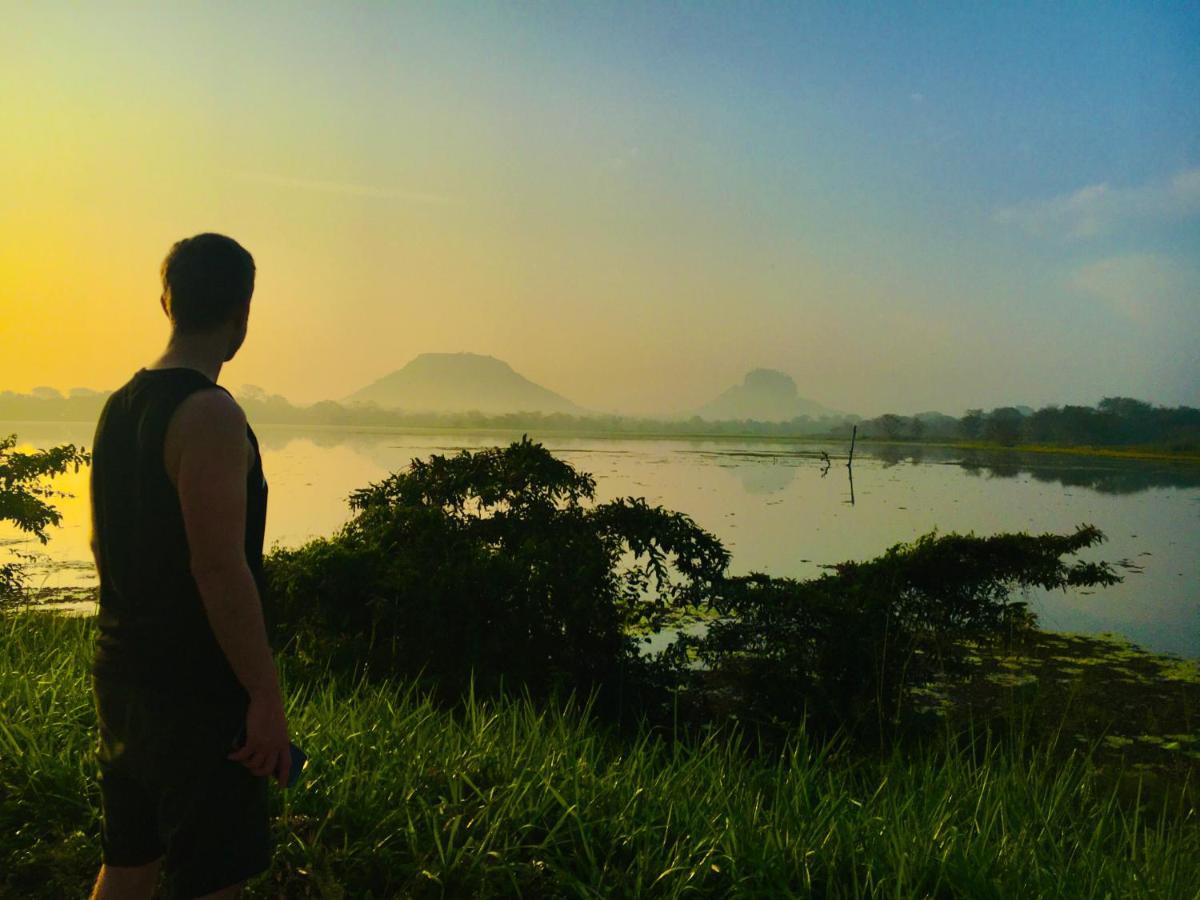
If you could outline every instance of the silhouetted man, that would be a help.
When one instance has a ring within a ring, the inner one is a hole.
[[[100,580],[99,630],[93,672],[100,727],[99,751],[103,862],[92,898],[150,898],[162,868],[173,896],[236,897],[244,880],[270,866],[266,776],[286,784],[290,768],[289,741],[280,689],[266,633],[261,602],[262,552],[267,494],[257,442],[239,405],[216,382],[223,363],[233,358],[245,339],[256,270],[251,255],[230,237],[203,233],[174,244],[163,263],[161,303],[173,326],[165,354],[109,397],[100,417],[94,442],[92,477],[93,548]]]

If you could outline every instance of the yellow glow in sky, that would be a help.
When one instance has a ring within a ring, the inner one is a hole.
[[[1200,379],[1182,336],[1199,325],[1197,260],[1174,251],[1195,220],[1194,161],[1172,155],[1174,169],[1111,170],[1063,155],[1068,133],[1039,158],[1035,136],[1013,130],[1011,154],[990,131],[1009,97],[987,60],[993,50],[974,28],[967,66],[961,40],[936,44],[920,66],[903,54],[911,42],[867,34],[874,20],[764,8],[757,15],[649,4],[609,17],[580,6],[519,15],[501,8],[426,6],[173,5],[163,9],[112,4],[76,7],[35,4],[7,10],[0,59],[0,390],[114,388],[159,352],[166,336],[156,273],[171,242],[208,229],[233,235],[255,255],[259,273],[248,344],[221,377],[233,389],[250,382],[299,402],[341,398],[425,352],[469,351],[497,356],[533,380],[591,409],[661,414],[699,406],[757,366],[784,370],[818,403],[867,415],[1013,403],[1092,402],[1109,393],[1184,403],[1200,392]],[[1021,112],[1047,130],[1064,121],[1049,97],[1030,97]],[[1136,259],[1159,293],[1134,298],[1123,260]],[[1072,201],[1083,177],[1118,185]],[[956,73],[939,91],[923,66]],[[1159,64],[1187,79],[1195,69],[1170,57]],[[1048,68],[1057,58],[1032,48],[1029,59]]]

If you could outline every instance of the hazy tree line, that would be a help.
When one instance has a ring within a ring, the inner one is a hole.
[[[858,426],[863,436],[890,440],[957,440],[1013,446],[1022,445],[1097,446],[1152,446],[1175,450],[1200,450],[1200,409],[1189,407],[1157,407],[1145,401],[1121,397],[1108,397],[1095,406],[1047,406],[1037,410],[1013,406],[997,407],[988,412],[981,409],[969,409],[960,419],[933,412],[910,416],[887,414],[863,422]]]
[[[614,433],[626,434],[802,436],[850,433],[851,423],[859,421],[858,417],[798,417],[785,421],[734,420],[711,421],[698,418],[660,419],[612,414],[575,415],[563,413],[519,412],[500,414],[477,412],[427,412],[387,409],[371,404],[343,404],[326,400],[307,406],[296,406],[280,394],[269,394],[255,386],[246,386],[236,395],[251,423],[314,426],[484,429]],[[108,394],[77,389],[65,396],[52,388],[42,387],[27,395],[0,391],[0,421],[90,421],[96,418]]]
[[[416,412],[324,401],[307,406],[296,406],[282,396],[248,385],[238,396],[252,423],[310,426],[531,430],[541,433],[584,432],[638,435],[742,435],[770,437],[848,437],[856,425],[860,437],[898,441],[935,442],[962,441],[1012,446],[1034,444],[1073,446],[1153,446],[1177,451],[1200,450],[1200,409],[1189,407],[1159,407],[1138,399],[1107,397],[1095,406],[1049,406],[1036,410],[1021,406],[998,407],[988,411],[972,408],[959,418],[932,411],[909,416],[890,413],[866,420],[856,416],[815,418],[799,417],[784,421],[736,420],[711,421],[697,417],[669,419],[605,414],[587,415],[529,412],[488,414],[476,411],[452,413]],[[66,395],[44,386],[28,394],[0,391],[0,419],[12,421],[94,421],[108,393],[75,388]]]
[[[101,408],[109,392],[100,392],[79,388],[73,389],[66,395],[50,387],[38,387],[28,394],[21,394],[9,391],[0,391],[0,419],[11,421],[94,421],[98,416]]]

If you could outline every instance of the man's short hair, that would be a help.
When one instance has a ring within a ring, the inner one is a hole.
[[[217,328],[230,319],[238,308],[249,300],[253,292],[256,269],[252,255],[231,238],[215,233],[204,233],[176,242],[162,262],[161,272],[164,304],[171,320],[177,330],[185,332],[205,332]]]

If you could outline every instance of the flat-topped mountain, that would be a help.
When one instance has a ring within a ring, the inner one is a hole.
[[[747,373],[742,383],[731,387],[695,412],[705,420],[737,420],[786,421],[802,416],[817,417],[842,415],[837,412],[799,395],[795,381],[788,374],[772,369],[754,369]]]
[[[424,353],[416,357],[406,365],[345,398],[348,403],[371,403],[383,408],[420,412],[460,412],[477,411],[488,414],[531,412],[580,414],[585,411],[569,400],[523,377],[504,362],[491,356],[468,353]]]

